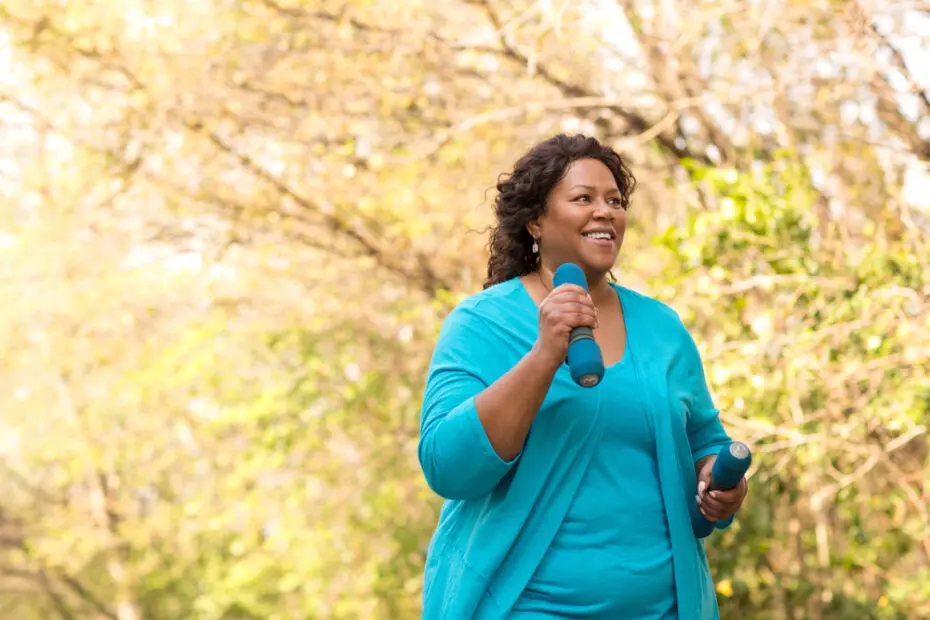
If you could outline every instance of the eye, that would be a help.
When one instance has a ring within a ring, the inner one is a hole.
[[[581,201],[586,202],[590,200],[590,198],[588,194],[583,194],[577,197],[576,197],[575,201]]]

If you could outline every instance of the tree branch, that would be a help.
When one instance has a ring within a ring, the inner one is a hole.
[[[41,587],[42,591],[50,598],[62,617],[73,618],[78,617],[65,600],[64,596],[58,592],[54,584],[55,580],[61,581],[70,590],[88,607],[100,615],[111,620],[118,620],[117,616],[89,591],[76,579],[61,575],[57,575],[46,569],[32,571],[14,566],[0,565],[0,573],[28,581]]]
[[[925,161],[930,160],[930,141],[921,137],[916,125],[905,117],[900,111],[900,97],[897,90],[891,85],[891,76],[887,73],[881,73],[880,79],[873,80],[873,85],[878,95],[877,111],[880,119],[909,145],[917,157]],[[892,65],[901,75],[908,85],[908,90],[917,97],[918,103],[917,119],[930,117],[930,96],[916,81],[901,51],[879,29],[868,8],[856,1],[852,9],[856,14],[857,21],[862,21],[862,27],[890,52]]]
[[[328,213],[318,205],[305,198],[259,164],[249,156],[240,152],[216,133],[208,129],[201,122],[185,121],[185,125],[191,130],[206,137],[214,146],[235,159],[254,176],[266,182],[282,195],[287,197],[300,207],[319,216],[334,231],[350,239],[368,256],[375,260],[381,266],[415,283],[426,293],[433,296],[440,290],[451,288],[435,272],[428,261],[418,261],[419,273],[411,271],[389,259],[387,252],[370,239],[333,213]]]
[[[645,52],[646,62],[650,68],[657,91],[662,94],[668,107],[673,110],[672,102],[688,98],[695,99],[699,98],[700,94],[708,91],[705,84],[701,83],[692,59],[687,56],[689,50],[684,50],[681,54],[685,59],[673,57],[662,49],[662,41],[637,26],[637,20],[633,19],[634,9],[632,0],[617,0]],[[707,142],[715,146],[721,154],[723,163],[735,160],[735,150],[732,143],[715,121],[710,118],[699,105],[692,106],[692,115],[697,120]],[[686,139],[680,127],[677,135]]]
[[[326,214],[324,210],[298,194],[247,156],[238,152],[216,134],[203,129],[202,124],[181,118],[182,122],[190,129],[203,135],[216,147],[225,153],[232,156],[252,174],[270,184],[282,195],[290,197],[299,206],[322,217],[333,231],[343,235],[352,241],[380,266],[403,277],[419,289],[432,296],[442,289],[451,289],[451,285],[444,280],[424,257],[413,259],[414,268],[407,268],[390,259],[388,253],[371,240],[334,215]],[[72,36],[52,28],[51,24],[46,24],[42,29],[61,37],[76,54],[99,63],[104,67],[118,72],[126,78],[129,87],[146,91],[145,84],[127,67],[93,50],[84,49],[77,45]],[[47,126],[59,133],[74,139],[78,143],[117,160],[122,159],[120,154],[88,143],[46,122]],[[38,112],[11,95],[2,97],[41,120]],[[124,162],[124,167],[119,174],[128,176],[138,168],[142,161],[136,160],[131,162]],[[277,8],[285,11],[289,10],[271,2]]]
[[[573,98],[537,101],[486,112],[469,117],[445,129],[439,131],[437,136],[421,149],[399,160],[405,162],[418,160],[433,154],[456,136],[483,125],[522,117],[533,112],[588,109],[593,108],[609,109],[620,104],[616,98],[597,96],[586,96]],[[693,98],[670,103],[670,110],[665,117],[642,133],[623,138],[622,143],[628,146],[645,143],[655,138],[672,124],[682,110],[699,104],[702,98]]]
[[[867,27],[872,34],[888,49],[892,57],[892,62],[895,67],[902,75],[907,82],[910,89],[917,96],[921,102],[921,111],[918,116],[925,117],[930,116],[930,96],[925,89],[921,88],[915,79],[901,51],[891,42],[887,36],[881,33],[876,22],[868,15],[867,22]],[[867,9],[860,4],[859,5],[860,10],[867,15]]]
[[[474,4],[480,6],[497,33],[504,56],[526,68],[557,89],[567,98],[596,98],[601,95],[592,89],[572,83],[557,76],[546,66],[531,59],[513,44],[505,33],[506,29],[500,17],[491,5],[490,0],[475,0]],[[676,144],[676,136],[665,132],[654,136],[655,141],[663,150],[679,159],[691,158],[708,164],[712,163],[707,156],[691,152],[687,147]],[[646,135],[654,125],[644,117],[615,103],[603,107],[622,119],[634,134]]]

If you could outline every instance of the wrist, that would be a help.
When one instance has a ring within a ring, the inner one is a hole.
[[[560,359],[556,359],[552,356],[548,355],[539,348],[537,343],[526,356],[527,361],[539,372],[549,375],[554,375],[564,360]]]
[[[711,462],[716,458],[716,455],[708,455],[698,460],[695,464],[695,472],[699,473]]]

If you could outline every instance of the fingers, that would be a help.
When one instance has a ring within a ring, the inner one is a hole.
[[[556,288],[544,301],[540,308],[541,312],[557,323],[570,326],[585,326],[598,327],[598,312],[591,298],[583,288],[573,285],[566,284]]]
[[[575,326],[581,325],[596,326],[597,322],[597,314],[595,310],[583,304],[575,303],[568,303],[562,305],[559,309],[559,316],[565,323]]]
[[[725,505],[705,494],[698,494],[696,499],[700,513],[707,519],[714,522],[727,519],[732,514],[736,511],[732,510]]]
[[[561,285],[549,293],[539,305],[538,316],[540,329],[538,339],[539,347],[551,359],[564,360],[569,342],[569,333],[576,327],[588,327],[596,329],[599,325],[597,318],[598,313],[592,299],[584,288],[576,285]]]
[[[581,287],[574,285],[564,284],[554,289],[549,293],[548,298],[568,301],[569,300],[594,305],[589,293]]]
[[[711,495],[705,494],[698,496],[698,503],[702,513],[709,519],[714,521],[721,520],[726,518],[735,511],[735,506],[730,504],[725,503]]]
[[[576,293],[589,298],[588,292],[583,287],[572,284],[563,284],[556,287],[550,292],[550,296],[566,293]]]
[[[703,492],[703,487],[706,487],[709,481],[710,477],[710,467],[705,467],[699,471],[697,476],[699,487],[699,492]]]
[[[741,485],[733,489],[724,491],[716,490],[709,493],[705,492],[706,486],[703,482],[699,484],[699,490],[696,500],[700,511],[709,521],[719,521],[727,519],[734,515],[739,508],[744,497],[744,493]]]

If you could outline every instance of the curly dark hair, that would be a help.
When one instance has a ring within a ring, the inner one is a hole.
[[[597,159],[606,165],[613,175],[621,195],[621,205],[627,209],[637,182],[619,155],[611,148],[602,144],[596,138],[580,135],[558,134],[536,145],[516,162],[512,173],[501,176],[497,184],[497,196],[494,203],[496,226],[492,226],[489,244],[490,255],[485,288],[536,271],[539,257],[532,252],[533,239],[526,227],[529,223],[545,214],[547,199],[552,190],[562,178],[572,162],[585,158]]]

